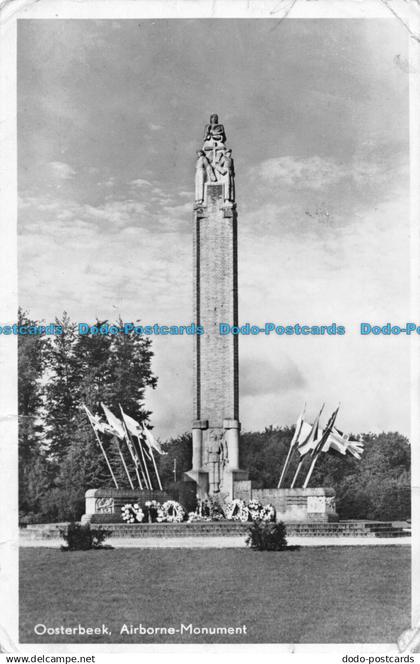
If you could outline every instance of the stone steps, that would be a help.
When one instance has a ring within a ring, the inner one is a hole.
[[[250,523],[221,521],[217,522],[169,523],[161,524],[157,523],[133,524],[118,523],[94,524],[94,527],[101,527],[112,532],[112,537],[143,538],[157,537],[161,538],[184,537],[196,537],[245,536]],[[374,537],[388,538],[409,537],[411,532],[398,526],[393,526],[391,522],[346,521],[342,522],[325,523],[291,522],[286,524],[287,535],[291,537]],[[55,539],[60,537],[60,528],[66,527],[67,524],[33,524],[21,529],[22,536],[26,539]]]

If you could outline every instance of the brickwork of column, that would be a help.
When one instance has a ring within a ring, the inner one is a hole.
[[[238,337],[230,334],[225,336],[220,335],[219,323],[238,324],[237,298],[237,220],[235,207],[226,207],[224,203],[223,184],[207,185],[206,205],[194,212],[194,321],[205,328],[205,335],[195,338],[194,361],[194,418],[208,420],[209,428],[222,427],[224,419],[239,419],[238,406]]]

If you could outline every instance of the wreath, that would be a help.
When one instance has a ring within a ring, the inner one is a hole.
[[[161,507],[159,502],[155,500],[150,500],[145,502],[145,520],[148,522],[156,522],[158,519],[160,507]]]
[[[181,522],[185,516],[185,512],[182,506],[177,502],[173,500],[169,500],[163,503],[158,513],[157,521],[163,521],[177,523]]]
[[[242,521],[243,522],[247,521],[249,516],[249,512],[248,508],[243,500],[238,499],[234,499],[226,504],[225,510],[226,518],[230,520]]]
[[[273,521],[275,520],[276,512],[274,506],[270,504],[266,504],[261,508],[260,515],[260,519],[264,521]]]
[[[144,517],[144,513],[140,507],[137,503],[135,504],[127,503],[121,507],[123,521],[128,522],[126,523],[142,522]]]
[[[262,518],[261,513],[263,508],[261,503],[256,499],[252,499],[248,504],[249,515],[251,519],[252,520],[256,520]]]

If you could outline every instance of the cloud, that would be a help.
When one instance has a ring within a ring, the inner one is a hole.
[[[53,174],[58,178],[65,180],[73,178],[76,174],[76,171],[68,164],[64,162],[58,161],[53,161],[48,164]]]
[[[131,186],[141,188],[147,186],[149,187],[152,186],[150,182],[147,180],[140,178],[133,180],[129,183],[130,185]]]
[[[327,158],[316,155],[302,159],[291,155],[272,158],[263,161],[249,170],[249,177],[268,187],[280,186],[302,190],[324,191],[333,186],[348,180],[359,186],[377,186],[383,184],[397,171],[401,176],[406,169],[402,163],[392,153],[392,159],[366,160],[357,155],[347,163],[337,161],[331,158]]]
[[[343,402],[342,425],[354,430],[405,427],[408,405],[396,395],[407,393],[408,348],[398,340],[365,339],[357,333],[360,321],[405,323],[408,307],[409,280],[407,195],[404,188],[396,189],[374,207],[351,213],[344,225],[340,215],[330,225],[308,216],[295,204],[269,201],[259,208],[257,225],[253,210],[239,210],[239,321],[260,324],[269,321],[277,323],[344,324],[349,333],[343,338],[240,337],[240,397],[241,419],[244,430],[263,428],[268,424],[292,423],[305,400],[314,409],[324,400],[333,406],[338,398]],[[190,205],[169,205],[158,196],[158,211],[148,205],[147,198],[104,201],[101,205],[87,205],[53,195],[22,197],[19,220],[19,296],[21,304],[36,317],[51,319],[66,308],[73,317],[89,322],[96,317],[115,319],[120,313],[124,319],[177,324],[191,321],[192,298],[191,271]],[[187,430],[190,424],[192,353],[190,339],[154,340],[154,366],[160,385],[149,397],[157,433],[164,437]],[[390,366],[397,365],[401,370],[392,376]],[[354,394],[363,394],[363,404]],[[384,356],[392,358],[388,364],[383,362]]]
[[[259,396],[286,391],[295,390],[298,388],[302,388],[305,384],[304,378],[296,365],[290,358],[283,356],[280,362],[273,362],[260,357],[245,357],[241,364],[240,381],[240,392],[242,397]]]
[[[149,123],[149,129],[152,131],[158,131],[164,128],[162,127],[164,126],[157,124]]]
[[[251,171],[251,177],[255,177],[271,186],[276,183],[283,184],[288,187],[297,186],[304,188],[317,189],[339,181],[343,176],[343,168],[330,159],[325,159],[315,156],[301,160],[292,156],[283,156],[281,157],[273,158],[263,161]]]

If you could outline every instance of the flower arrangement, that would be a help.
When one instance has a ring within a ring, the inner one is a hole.
[[[211,516],[211,508],[210,501],[206,499],[204,500],[198,499],[196,513],[201,517],[204,519]]]
[[[259,518],[263,521],[275,521],[276,513],[274,506],[271,505],[271,504],[267,504],[262,507],[261,506],[260,514]]]
[[[196,512],[189,512],[188,517],[188,522],[196,522],[211,521],[210,517],[206,516],[204,516]]]
[[[250,520],[255,520],[261,518],[262,504],[256,499],[252,499],[248,504],[248,508]]]
[[[235,499],[227,502],[225,508],[225,515],[227,519],[232,520],[240,521],[244,522],[248,520],[249,514],[248,508],[243,500]]]
[[[164,521],[171,523],[178,523],[183,520],[185,515],[185,511],[183,507],[177,501],[171,500],[164,502],[158,512],[157,521],[163,522]]]
[[[161,506],[159,502],[155,500],[150,500],[145,502],[145,520],[150,523],[158,521],[158,517]]]
[[[270,522],[275,521],[276,512],[274,507],[270,504],[262,505],[258,500],[252,499],[247,505],[244,500],[236,499],[226,502],[223,507],[215,500],[210,499],[199,501],[195,512],[188,512],[187,522],[231,520],[244,522],[249,521],[260,521]],[[155,500],[150,500],[145,502],[143,510],[138,503],[127,503],[121,508],[123,521],[127,523],[144,522],[152,523],[156,522],[179,523],[185,519],[185,510],[178,501],[169,500],[162,504]]]
[[[126,523],[142,522],[144,518],[144,512],[137,503],[135,504],[127,503],[121,507],[123,521],[128,522]]]

